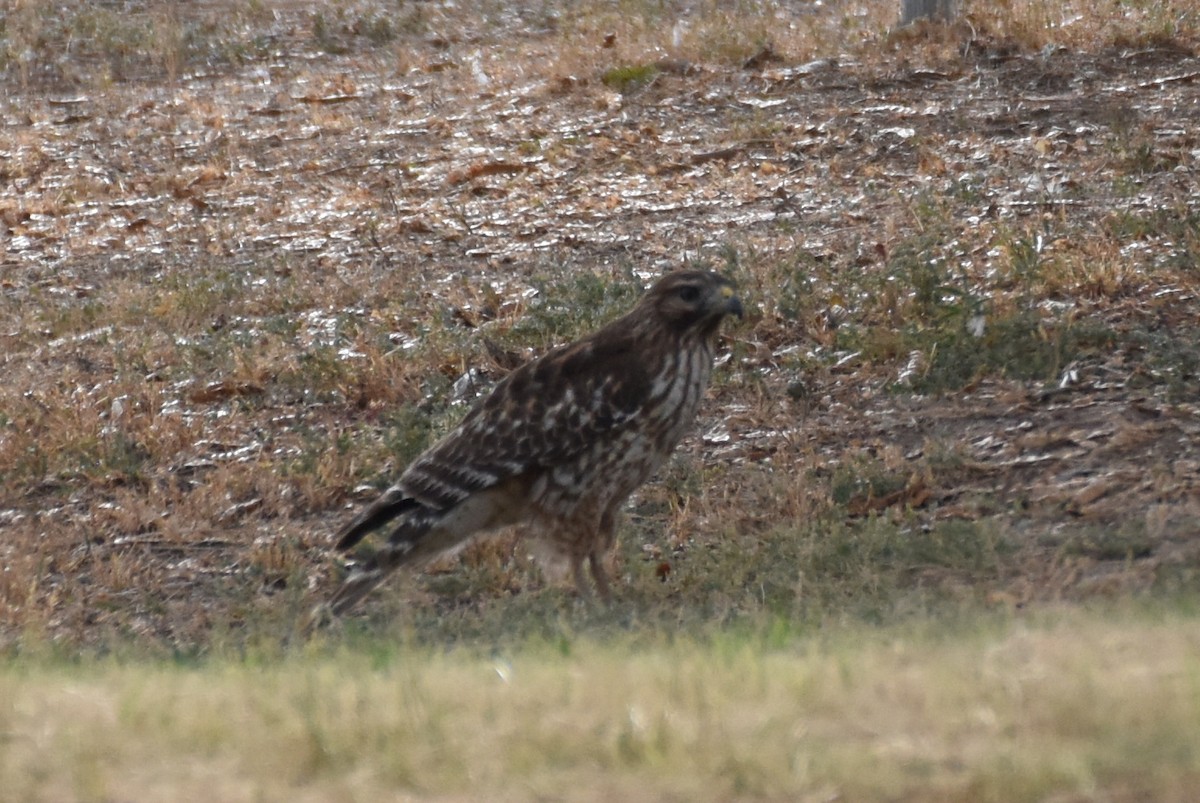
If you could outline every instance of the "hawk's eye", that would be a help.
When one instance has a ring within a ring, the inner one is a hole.
[[[679,296],[684,302],[691,303],[699,300],[701,293],[698,287],[689,285],[681,288],[679,292]]]

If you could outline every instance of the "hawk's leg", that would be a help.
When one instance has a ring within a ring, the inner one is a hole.
[[[588,563],[597,592],[603,602],[607,604],[612,602],[608,573],[605,567],[605,558],[611,553],[615,543],[617,519],[617,514],[615,510],[610,508],[601,515],[597,535],[588,554]]]
[[[571,570],[578,598],[585,601],[590,599],[592,594],[584,575],[583,566],[584,556],[572,556],[571,561]]]
[[[612,601],[609,578],[602,557],[593,552],[581,557],[572,559],[572,573],[578,597],[583,600],[590,600],[592,596],[592,591],[586,579],[583,564],[586,558],[595,587],[597,593],[603,603],[607,604]]]
[[[603,558],[593,552],[588,555],[588,562],[598,595],[605,604],[611,603],[612,599],[607,571],[604,567],[603,562]]]

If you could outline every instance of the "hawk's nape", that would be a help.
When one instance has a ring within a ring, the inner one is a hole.
[[[523,524],[544,560],[569,567],[581,596],[589,593],[582,566],[587,563],[598,593],[608,599],[609,583],[604,563],[613,545],[621,504],[660,466],[692,424],[711,375],[716,337],[722,318],[743,313],[732,282],[712,272],[688,270],[667,274],[653,285],[630,312],[580,341],[559,347],[513,371],[467,414],[460,425],[414,460],[391,487],[336,534],[338,550],[350,549],[370,532],[389,523],[393,526],[384,545],[353,571],[328,604],[334,614],[343,614],[398,567],[420,567],[442,556],[455,553],[476,538],[511,524]]]

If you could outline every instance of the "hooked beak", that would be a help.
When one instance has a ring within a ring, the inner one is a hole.
[[[744,312],[742,304],[733,287],[729,285],[725,285],[721,287],[720,293],[724,301],[724,313],[735,315],[740,319],[744,318]]]

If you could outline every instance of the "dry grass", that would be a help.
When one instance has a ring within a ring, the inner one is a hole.
[[[35,633],[81,645],[148,640],[167,650],[203,651],[214,630],[277,626],[336,579],[326,540],[340,518],[462,414],[469,400],[515,363],[625,310],[648,275],[692,259],[736,276],[753,313],[726,341],[728,355],[698,435],[636,503],[617,558],[632,612],[648,605],[650,620],[749,619],[786,612],[810,621],[905,616],[938,604],[1027,603],[1189,587],[1197,572],[1194,434],[1200,217],[1188,177],[1195,164],[1195,140],[1173,110],[1192,108],[1195,12],[1191,4],[970,3],[963,25],[890,32],[896,4],[576,3],[523,6],[200,4],[12,4],[0,31],[7,131],[0,217],[8,244],[0,280],[0,529],[0,640],[13,647]],[[507,541],[412,583],[379,609],[433,641],[539,631],[561,604]]]
[[[357,799],[401,795],[447,799],[1188,800],[1199,779],[1196,590],[1200,570],[1200,357],[1200,205],[1196,200],[1197,10],[1193,2],[969,2],[960,24],[893,31],[897,2],[210,3],[10,3],[0,14],[0,120],[0,375],[0,789],[13,799]],[[328,534],[512,365],[619,314],[651,275],[689,260],[737,278],[751,314],[730,334],[700,429],[633,503],[614,559],[623,592],[610,610],[588,610],[543,580],[509,539],[489,544],[423,576],[400,578],[340,629],[288,647],[300,616],[337,581]]]
[[[0,763],[0,782],[13,799],[345,800],[396,796],[426,799],[693,800],[759,799],[883,801],[1188,800],[1200,775],[1200,750],[1195,723],[1200,715],[1200,628],[1193,613],[1059,611],[1028,620],[986,619],[873,630],[850,628],[831,633],[789,634],[787,624],[758,633],[718,633],[701,640],[645,636],[536,642],[496,655],[374,645],[367,651],[312,644],[296,653],[256,652],[248,658],[213,658],[197,664],[112,660],[80,666],[34,657],[9,664],[0,678],[0,727],[7,745]]]
[[[1063,0],[1012,0],[996,3],[963,3],[963,18],[957,26],[918,26],[914,31],[895,32],[899,4],[885,0],[851,0],[808,9],[766,0],[678,4],[630,0],[618,3],[564,2],[517,7],[496,1],[466,5],[400,7],[370,2],[339,5],[262,2],[239,4],[212,2],[181,7],[155,2],[80,3],[51,7],[27,0],[18,0],[5,12],[0,65],[27,88],[48,80],[97,87],[150,76],[176,81],[198,66],[226,68],[262,59],[282,39],[327,55],[396,58],[402,68],[414,66],[411,43],[422,40],[443,48],[462,42],[487,45],[477,56],[498,81],[506,84],[548,76],[576,80],[605,71],[607,65],[667,62],[738,65],[768,49],[777,60],[799,61],[832,56],[870,58],[880,53],[880,43],[910,49],[915,38],[932,52],[951,57],[973,36],[1035,51],[1048,45],[1077,49],[1175,44],[1194,35],[1198,15],[1193,3],[1182,0],[1146,0],[1097,10],[1092,3]],[[513,45],[514,32],[538,35]]]

